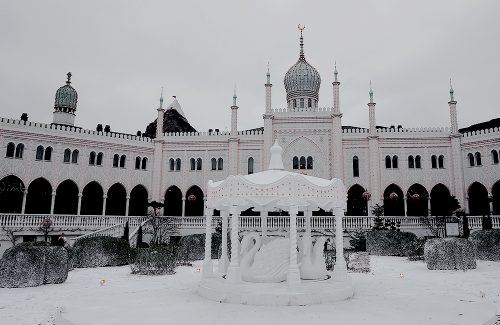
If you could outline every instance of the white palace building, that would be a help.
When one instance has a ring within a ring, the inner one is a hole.
[[[333,107],[318,108],[318,97],[321,81],[319,72],[305,59],[301,34],[299,59],[284,75],[287,105],[284,109],[272,108],[272,86],[268,70],[265,87],[266,103],[262,109],[263,127],[248,131],[237,130],[238,108],[235,95],[231,108],[231,129],[227,132],[162,132],[165,109],[161,97],[155,136],[148,137],[111,132],[88,130],[77,126],[77,93],[69,81],[56,91],[52,125],[4,117],[0,119],[0,235],[10,229],[28,241],[44,234],[41,230],[43,220],[50,219],[49,234],[54,236],[62,231],[74,236],[98,231],[117,235],[126,220],[131,220],[131,232],[146,218],[148,201],[165,202],[164,215],[178,216],[181,227],[203,230],[203,213],[208,180],[219,181],[230,175],[256,173],[267,169],[270,159],[270,149],[276,139],[283,150],[284,169],[327,179],[340,178],[348,191],[348,204],[344,227],[369,226],[370,205],[381,204],[385,205],[385,215],[400,218],[403,226],[417,223],[417,215],[447,215],[446,206],[440,203],[452,194],[470,216],[500,215],[500,125],[458,130],[456,103],[450,88],[450,125],[442,128],[424,128],[380,127],[376,125],[376,107],[371,89],[368,106],[369,128],[343,126],[340,102],[340,85],[336,69],[332,83]],[[242,228],[249,227],[259,220],[257,212],[248,211],[242,214]],[[280,212],[269,220],[269,230],[280,223]],[[167,107],[183,115],[179,102],[175,101]],[[7,236],[2,236],[0,252],[10,245]],[[316,216],[327,223],[328,211]],[[471,226],[480,226],[479,221],[471,218]],[[500,226],[495,216],[494,227]]]

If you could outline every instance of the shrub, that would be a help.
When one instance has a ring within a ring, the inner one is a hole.
[[[205,234],[195,234],[181,237],[178,243],[179,257],[181,263],[187,263],[194,260],[203,260],[205,255]],[[215,259],[219,258],[219,252],[222,241],[222,236],[218,233],[213,233],[211,241],[211,258]],[[228,250],[228,254],[230,254],[230,247]],[[228,240],[228,247],[229,245],[229,238]]]
[[[130,265],[132,274],[156,275],[167,274],[171,274],[175,273],[175,269],[179,262],[177,248],[175,245],[169,245],[164,247],[159,246],[154,248],[141,248],[135,249],[136,252],[134,260]]]
[[[432,270],[475,269],[476,267],[476,260],[474,250],[474,246],[472,242],[466,239],[460,238],[433,238],[435,239],[430,239],[425,243],[424,254],[428,270]]]
[[[105,236],[100,236],[98,237],[87,237],[79,239],[76,241],[73,247],[73,267],[78,268],[110,266],[116,266],[128,264],[129,254],[129,243],[121,238],[117,238]]]
[[[356,230],[352,233],[348,233],[351,238],[349,242],[351,246],[356,252],[361,251],[366,251],[366,231],[364,231],[360,229]]]
[[[56,284],[65,282],[67,278],[70,261],[70,255],[67,249],[58,246],[34,245],[30,243],[24,243],[10,248],[5,252],[0,262],[0,287],[17,288],[38,286],[44,284]]]
[[[491,216],[487,215],[489,216],[483,216],[482,219],[482,229],[485,230],[491,230],[492,228],[492,220]]]
[[[404,232],[392,230],[379,230],[377,231],[371,231],[367,233],[366,237],[367,243],[366,245],[367,251],[370,255],[393,256],[405,256],[405,251],[404,247],[417,238],[415,234],[408,232]]]
[[[493,229],[489,230],[479,230],[474,232],[470,235],[470,239],[474,245],[476,256],[477,259],[481,260],[496,261],[500,261],[500,229]]]
[[[420,260],[424,260],[424,250],[426,239],[423,237],[419,238],[415,238],[403,244],[403,247],[404,255],[408,257],[408,259],[413,261]]]

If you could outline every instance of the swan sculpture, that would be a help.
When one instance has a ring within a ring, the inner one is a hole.
[[[314,246],[313,246],[311,237],[310,233],[306,232],[303,237],[300,247],[300,251],[298,257],[298,261],[301,262],[299,267],[301,279],[313,280],[320,279],[324,279],[326,276],[326,265],[325,260],[323,254],[324,244],[327,238],[323,237],[318,238]]]
[[[273,240],[266,244],[262,245],[262,239],[259,233],[251,232],[244,237],[241,242],[241,258],[240,267],[243,280],[250,282],[276,283],[286,280],[290,262],[290,242],[289,238],[278,238]],[[254,247],[250,248],[255,241]]]

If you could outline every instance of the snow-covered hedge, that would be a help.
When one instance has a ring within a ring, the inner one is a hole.
[[[98,237],[88,237],[77,240],[73,247],[73,267],[78,268],[112,266],[116,266],[128,264],[130,246],[126,240],[119,238],[104,236],[100,236]]]
[[[186,262],[196,260],[203,260],[205,252],[205,234],[192,234],[194,235],[182,236],[178,243],[179,257],[182,261]],[[222,238],[221,234],[217,233],[213,233],[211,241],[211,258],[215,259],[219,258],[220,248],[222,242]],[[228,256],[230,253],[230,240],[228,237]]]
[[[459,238],[434,238],[426,241],[424,252],[425,260],[427,264],[427,268],[430,270],[442,270],[465,269],[476,269],[476,260],[473,243],[467,239]]]
[[[130,264],[132,274],[156,275],[167,274],[171,274],[175,273],[175,269],[179,262],[178,255],[175,246],[171,245],[166,247],[148,248],[137,248],[133,263]]]
[[[0,262],[0,287],[15,288],[29,287],[38,286],[44,284],[58,284],[66,281],[70,262],[69,253],[67,249],[59,246],[36,246],[32,244],[24,243],[10,248],[6,250]]]
[[[415,234],[408,232],[404,232],[392,230],[376,230],[366,233],[366,248],[367,252],[371,255],[390,256],[405,256],[406,254],[404,248],[411,242],[417,239],[417,236]]]
[[[480,260],[500,261],[500,229],[492,229],[488,230],[479,230],[472,233],[469,238],[473,243],[475,248],[476,258]]]

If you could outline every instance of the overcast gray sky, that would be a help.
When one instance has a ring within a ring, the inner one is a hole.
[[[0,1],[0,117],[19,118],[25,111],[31,121],[51,123],[55,91],[65,83],[67,71],[73,72],[72,85],[79,95],[75,125],[94,130],[98,123],[111,125],[113,131],[129,133],[144,131],[147,124],[156,118],[161,87],[164,87],[165,106],[176,96],[191,125],[199,131],[230,128],[230,111],[234,86],[237,85],[239,130],[261,127],[265,105],[265,83],[268,61],[270,65],[274,109],[287,106],[282,77],[299,57],[299,23],[304,25],[305,58],[318,70],[322,78],[319,107],[333,106],[332,85],[335,59],[340,81],[340,102],[344,125],[368,126],[369,83],[372,79],[377,125],[413,127],[449,126],[449,78],[453,83],[460,127],[500,117],[497,98],[500,70],[500,1],[330,1],[299,1],[261,0],[247,1]]]

